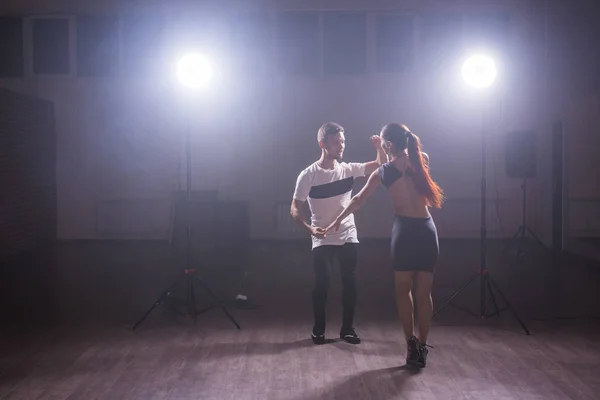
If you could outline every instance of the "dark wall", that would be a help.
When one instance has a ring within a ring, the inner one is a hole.
[[[54,125],[54,111],[52,102],[24,95],[0,88],[0,259],[25,251],[38,249],[54,241],[56,237],[57,214],[56,209],[56,141]]]

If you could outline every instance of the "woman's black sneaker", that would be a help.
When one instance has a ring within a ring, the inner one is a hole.
[[[410,366],[419,367],[421,366],[420,360],[421,356],[420,352],[420,348],[418,340],[414,335],[409,340],[407,345],[408,345],[407,351],[406,364]]]
[[[433,348],[433,347],[426,344],[420,344],[419,347],[419,353],[418,366],[422,368],[426,367],[426,361],[428,353],[429,352],[428,347]]]

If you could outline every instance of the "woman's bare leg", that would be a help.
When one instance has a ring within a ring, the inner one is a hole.
[[[397,271],[395,273],[396,301],[398,313],[407,343],[410,338],[414,336],[414,312],[413,299],[411,293],[413,276],[413,272]]]
[[[421,344],[426,344],[433,311],[433,304],[431,294],[434,274],[429,272],[417,271],[415,274],[415,298],[417,305],[417,320],[419,333],[418,337]]]

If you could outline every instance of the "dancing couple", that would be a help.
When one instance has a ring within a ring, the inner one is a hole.
[[[379,135],[372,136],[371,141],[377,152],[376,160],[364,163],[342,162],[345,145],[344,128],[338,124],[330,122],[321,126],[316,138],[322,151],[320,159],[305,168],[298,176],[291,206],[291,215],[311,236],[315,285],[312,295],[314,322],[311,338],[315,344],[325,344],[325,313],[331,270],[334,260],[338,260],[341,275],[343,316],[340,338],[351,344],[360,344],[360,338],[354,327],[354,313],[357,297],[355,274],[357,263],[358,237],[353,215],[382,184],[387,189],[393,201],[395,213],[391,237],[392,266],[395,276],[397,308],[407,343],[406,364],[425,368],[428,351],[427,339],[433,308],[431,291],[439,250],[437,231],[428,207],[441,208],[443,192],[429,175],[428,158],[421,150],[420,139],[404,125],[390,124],[383,127]],[[354,179],[368,175],[367,182],[360,192],[351,197]],[[413,294],[417,304],[418,339],[414,332],[414,317]],[[310,208],[310,223],[306,220],[305,208],[307,202]]]

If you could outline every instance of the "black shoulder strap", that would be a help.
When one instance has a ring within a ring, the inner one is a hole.
[[[382,184],[388,189],[395,181],[403,176],[403,172],[398,170],[393,164],[389,163],[385,163],[379,167],[379,174]]]

